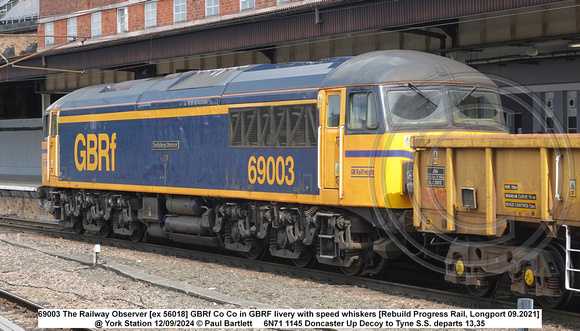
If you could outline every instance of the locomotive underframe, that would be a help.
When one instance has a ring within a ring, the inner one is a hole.
[[[50,192],[51,211],[64,227],[72,229],[76,232],[94,231],[105,237],[114,234],[129,236],[133,240],[140,240],[145,233],[151,237],[189,244],[218,247],[239,252],[252,259],[261,258],[267,250],[273,256],[292,259],[296,265],[303,267],[308,266],[316,260],[320,263],[341,267],[346,274],[359,274],[363,272],[374,274],[384,265],[384,259],[399,257],[402,253],[388,236],[380,237],[381,230],[374,229],[374,221],[367,219],[370,214],[362,216],[352,211],[326,206],[310,206],[258,201],[233,200],[184,196],[142,196],[136,193],[122,192],[61,189]]]

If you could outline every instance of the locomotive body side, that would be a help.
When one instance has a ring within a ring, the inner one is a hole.
[[[268,199],[260,194],[279,194],[278,199],[308,203],[316,203],[317,188],[304,182],[303,178],[316,173],[316,147],[300,148],[228,148],[228,108],[223,106],[182,108],[178,110],[136,111],[124,113],[115,113],[112,119],[105,119],[99,115],[59,116],[60,171],[58,177],[52,177],[53,186],[80,189],[95,189],[128,191],[150,193],[217,196],[236,198]],[[269,173],[251,175],[258,179],[248,180],[248,164],[251,157],[269,165]],[[302,103],[285,103],[278,107],[308,107]]]

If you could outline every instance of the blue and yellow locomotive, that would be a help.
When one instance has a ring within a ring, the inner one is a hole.
[[[248,258],[259,258],[265,253],[291,259],[301,267],[315,261],[340,267],[345,273],[375,272],[382,262],[401,255],[400,244],[391,238],[404,229],[412,232],[411,202],[413,158],[409,137],[425,134],[467,132],[505,132],[497,88],[491,80],[468,66],[443,57],[412,51],[379,51],[348,58],[335,58],[314,62],[251,65],[224,69],[186,72],[167,76],[84,88],[66,95],[48,108],[44,119],[46,136],[43,145],[43,185],[48,187],[54,215],[66,226],[80,233],[86,230],[99,232],[103,237],[118,233],[139,241],[145,234],[181,242],[215,246],[244,253]]]

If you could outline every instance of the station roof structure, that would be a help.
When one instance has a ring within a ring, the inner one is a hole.
[[[22,66],[57,68],[82,71],[92,69],[114,68],[151,63],[159,60],[228,51],[258,49],[268,56],[277,45],[288,43],[376,30],[391,31],[407,31],[441,39],[441,52],[498,46],[493,44],[459,45],[457,38],[457,23],[468,21],[477,15],[506,12],[528,8],[534,9],[546,5],[571,2],[558,0],[513,0],[505,1],[483,0],[413,0],[391,1],[374,0],[362,1],[340,0],[307,0],[282,2],[272,7],[241,12],[234,15],[220,15],[164,29],[157,29],[150,32],[139,31],[121,36],[96,39],[88,38],[23,61]],[[0,83],[41,77],[51,73],[10,67],[0,70]],[[529,38],[518,39],[516,33],[510,43],[528,44],[534,41]],[[444,34],[427,31],[426,27],[442,29]],[[39,23],[48,22],[51,17],[40,17]]]

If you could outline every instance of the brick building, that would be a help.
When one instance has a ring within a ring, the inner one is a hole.
[[[44,51],[55,48],[61,53],[66,52],[74,53],[80,50],[100,48],[104,49],[114,45],[126,44],[145,39],[150,45],[133,49],[136,56],[107,63],[95,63],[76,65],[82,59],[74,57],[73,62],[67,60],[60,68],[68,70],[84,70],[84,75],[73,77],[69,74],[59,74],[47,75],[43,88],[48,92],[65,92],[89,85],[112,81],[116,82],[129,79],[163,75],[180,71],[283,61],[308,60],[313,56],[317,58],[341,55],[352,55],[352,48],[339,53],[328,52],[319,54],[293,52],[285,56],[275,56],[272,50],[253,50],[259,43],[260,35],[239,37],[237,45],[227,46],[228,42],[223,40],[217,52],[210,52],[206,49],[187,51],[183,45],[190,43],[205,32],[224,33],[224,40],[229,34],[220,30],[226,27],[236,30],[235,26],[263,20],[272,20],[282,16],[309,13],[319,10],[312,6],[326,7],[347,3],[349,1],[307,0],[303,1],[279,0],[131,0],[124,1],[114,0],[87,1],[39,0],[40,14],[37,34],[49,36],[38,39],[38,51]],[[176,41],[169,44],[176,51],[165,51],[166,55],[157,55],[144,62],[143,54],[168,50],[167,45],[155,45],[166,36],[173,36]],[[201,36],[202,39],[212,38],[212,43],[221,43],[215,37]],[[258,38],[258,44],[247,42]],[[43,66],[53,66],[43,61]],[[256,32],[256,26],[249,29]],[[105,56],[110,56],[111,52],[106,52]],[[114,72],[105,69],[114,68]]]
[[[316,3],[327,2],[312,0],[308,1],[274,0],[162,0],[133,0],[123,1],[115,0],[85,1],[40,0],[40,19],[38,27],[38,34],[63,35],[75,35],[88,38],[84,43],[89,44],[125,38],[130,38],[136,35],[161,33],[165,31],[211,25],[217,23],[258,15],[271,11],[281,11],[300,6],[305,6]],[[38,41],[39,49],[66,42],[67,38],[63,37],[47,37]]]
[[[508,81],[521,85],[524,89],[507,89],[505,95],[517,95],[517,101],[507,103],[515,114],[513,128],[515,132],[533,132],[551,130],[543,127],[543,121],[562,124],[561,130],[574,133],[580,125],[575,103],[580,86],[580,66],[574,64],[580,56],[580,50],[574,47],[580,39],[580,0],[401,0],[397,1],[377,0],[140,0],[78,0],[9,0],[10,4],[38,1],[39,15],[36,33],[51,36],[37,38],[38,54],[15,65],[0,69],[0,93],[11,95],[18,91],[32,91],[29,99],[42,101],[0,106],[0,118],[39,117],[42,109],[65,93],[89,85],[164,75],[187,70],[199,70],[259,63],[276,63],[313,60],[338,56],[350,56],[381,49],[410,49],[440,54],[461,61],[495,77],[503,84]],[[8,61],[17,61],[24,55],[21,46]],[[542,102],[553,108],[554,116],[542,109]]]

